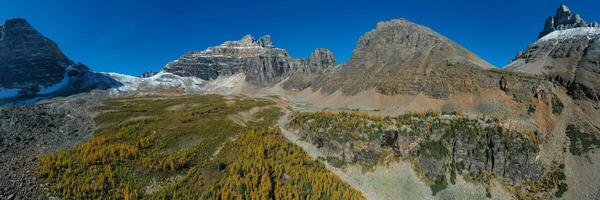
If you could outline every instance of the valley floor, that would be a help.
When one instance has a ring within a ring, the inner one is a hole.
[[[63,104],[49,104],[22,108],[26,110],[43,110],[39,115],[57,119],[55,123],[49,123],[48,135],[31,135],[27,149],[48,146],[44,151],[26,150],[19,152],[0,149],[0,157],[29,155],[24,168],[18,169],[13,166],[3,166],[5,174],[24,173],[26,180],[0,180],[12,185],[1,190],[0,199],[6,198],[26,199],[55,196],[65,199],[114,198],[137,199],[186,199],[190,198],[217,199],[247,198],[298,199],[485,199],[515,199],[515,194],[493,178],[485,186],[459,175],[442,189],[434,192],[431,183],[423,179],[423,172],[411,161],[400,159],[392,159],[366,167],[361,164],[351,163],[339,164],[337,160],[331,160],[332,154],[310,141],[295,128],[291,128],[292,114],[305,111],[315,112],[320,110],[306,105],[288,104],[288,100],[272,96],[253,98],[238,96],[202,95],[164,97],[158,96],[131,97],[106,100],[76,112],[72,104],[58,113],[66,119],[52,117],[57,113],[55,106]],[[598,183],[589,177],[595,177],[593,169],[600,165],[595,163],[600,152],[592,152],[584,157],[569,154],[565,157],[567,181],[570,188],[565,197],[569,199],[593,199],[600,194],[593,194]],[[549,147],[541,146],[544,152],[562,153],[562,149],[553,148],[567,137],[558,130],[567,125],[568,115],[562,115],[556,134],[562,138],[550,137]],[[65,144],[39,144],[45,137],[53,137],[67,131]],[[21,127],[21,132],[45,130],[43,126]],[[0,130],[9,133],[15,126],[2,126]],[[353,113],[355,110],[337,110],[331,113]],[[15,119],[9,117],[2,122],[6,124]],[[22,121],[32,116],[16,116]],[[22,187],[22,183],[29,184],[29,190]],[[552,155],[541,154],[542,160]],[[73,121],[78,115],[83,121]],[[66,126],[56,124],[73,124],[78,126]]]
[[[313,160],[298,147],[286,141],[276,126],[276,121],[280,115],[280,109],[274,101],[233,96],[207,95],[165,97],[153,96],[120,98],[103,101],[94,119],[98,127],[93,137],[74,147],[41,156],[36,171],[48,190],[50,195],[67,199],[196,199],[346,199],[363,199],[361,193],[342,181],[317,161]]]

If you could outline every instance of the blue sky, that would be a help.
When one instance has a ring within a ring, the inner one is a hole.
[[[600,21],[600,1],[518,0],[487,1],[475,0],[435,1],[431,0],[347,1],[314,0],[296,1],[244,1],[230,0],[194,1],[170,0],[158,1],[109,0],[103,1],[81,0],[0,0],[0,21],[12,17],[23,17],[45,35],[54,40],[71,59],[86,64],[97,71],[111,71],[134,75],[150,70],[158,70],[168,62],[191,50],[202,50],[209,46],[217,45],[226,40],[237,40],[247,33],[258,37],[264,34],[270,34],[276,46],[287,49],[293,57],[307,57],[314,48],[322,47],[332,49],[339,61],[347,60],[360,36],[375,27],[377,22],[396,18],[405,18],[420,24],[428,26],[462,45],[496,66],[504,66],[521,50],[535,40],[547,16],[552,15],[560,4],[564,3],[588,21]]]

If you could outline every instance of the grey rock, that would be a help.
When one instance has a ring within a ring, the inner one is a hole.
[[[509,92],[508,84],[505,78],[503,77],[505,76],[502,76],[499,83],[500,85],[500,89],[506,92]]]
[[[301,90],[307,88],[311,86],[321,78],[323,78],[336,66],[336,62],[335,58],[333,54],[329,49],[321,48],[316,48],[311,54],[310,58],[301,65],[290,76],[283,84],[284,89],[292,89]]]
[[[368,149],[362,149],[356,153],[355,154],[355,158],[354,162],[356,162],[366,164],[374,163],[377,159],[378,156],[376,152],[372,150]]]
[[[140,76],[142,78],[147,78],[155,75],[159,73],[155,71],[145,71],[147,72],[143,72]]]
[[[456,134],[453,144],[452,152],[455,165],[464,166],[467,171],[472,174],[476,174],[482,172],[493,172],[497,177],[509,179],[515,184],[520,184],[523,180],[532,181],[536,181],[541,175],[543,171],[542,165],[533,159],[539,151],[535,145],[523,138],[511,138],[503,137],[492,128],[487,128],[482,136],[478,136],[461,133]]]
[[[270,36],[268,35],[264,35],[266,36],[263,36],[259,39],[258,44],[262,47],[269,48],[273,48],[274,46]]]
[[[381,143],[381,147],[391,147],[395,146],[397,141],[398,141],[399,132],[396,130],[384,130],[383,134],[381,136],[381,140],[380,138]]]
[[[437,182],[438,179],[442,179],[445,174],[444,167],[445,161],[443,160],[427,157],[420,157],[418,158],[417,159],[418,163],[421,169],[423,169],[424,174],[435,182]]]
[[[78,143],[90,137],[93,132],[95,126],[91,116],[87,114],[88,106],[98,106],[97,102],[93,101],[83,101],[75,103],[55,103],[43,104],[32,106],[10,107],[0,107],[0,147],[6,147],[0,154],[0,197],[12,195],[16,199],[44,199],[40,189],[41,180],[35,172],[37,165],[37,157],[42,154],[56,151],[62,149],[72,147]]]
[[[333,53],[329,49],[323,48],[316,48],[311,54],[310,58],[308,62],[308,68],[311,74],[312,73],[319,73],[325,71],[328,67],[337,65],[336,64],[336,60]]]

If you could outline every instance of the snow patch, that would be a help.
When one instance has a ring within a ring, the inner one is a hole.
[[[71,65],[66,68],[64,73],[63,75],[63,79],[59,82],[53,85],[46,87],[40,87],[40,92],[39,90],[38,94],[43,95],[51,94],[63,88],[69,84],[70,80],[70,79],[68,76],[69,71],[73,71],[75,70],[73,66]]]
[[[239,73],[231,76],[220,76],[216,79],[213,80],[209,82],[205,85],[205,90],[210,91],[220,90],[227,89],[232,89],[236,87],[241,83],[245,82],[245,74],[243,73]]]
[[[109,72],[104,72],[106,73],[101,73],[108,76],[116,80],[122,84],[123,85],[119,87],[114,89],[121,91],[132,91],[137,90],[139,86],[142,81],[142,78],[121,74]]]
[[[183,77],[167,72],[162,71],[150,77],[143,78],[132,76],[115,73],[103,73],[113,78],[123,84],[117,88],[113,88],[113,90],[125,92],[126,91],[135,91],[141,89],[147,89],[152,90],[162,88],[181,88],[187,91],[198,91],[202,85],[205,81],[199,78],[195,77]]]
[[[219,46],[214,47],[217,48],[223,48],[240,49],[263,49],[263,47],[259,46],[231,46],[221,45]]]
[[[231,58],[231,56],[219,54],[206,54],[200,53],[202,54],[196,54],[191,56],[196,57],[211,58],[216,57],[222,57]]]
[[[111,89],[112,92],[124,92],[147,91],[157,91],[158,89],[171,88],[180,88],[187,92],[192,93],[231,92],[237,88],[241,87],[243,83],[245,83],[245,73],[240,73],[230,76],[220,76],[213,80],[208,81],[192,76],[188,77],[184,77],[167,72],[161,71],[155,75],[147,78],[143,78],[120,74],[114,73],[102,73],[113,78],[123,84],[120,87]]]
[[[564,30],[558,30],[554,31],[547,35],[539,39],[538,42],[552,40],[571,38],[583,36],[587,36],[589,38],[600,35],[600,28],[594,27],[581,27],[577,28],[573,28]]]
[[[162,71],[157,74],[153,76],[144,79],[145,83],[146,83],[153,86],[158,86],[177,87],[181,87],[187,90],[188,89],[194,89],[199,86],[205,81],[201,79],[196,77],[183,77],[170,73]]]

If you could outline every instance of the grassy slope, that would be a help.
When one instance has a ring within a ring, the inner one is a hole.
[[[94,137],[74,148],[47,155],[41,157],[38,172],[45,180],[52,194],[67,199],[73,198],[82,199],[98,198],[107,199],[188,199],[192,198],[211,199],[301,199],[362,199],[361,194],[344,183],[331,173],[325,170],[323,165],[310,159],[300,148],[289,143],[281,136],[276,128],[272,128],[281,111],[271,101],[239,98],[228,99],[215,95],[167,98],[153,98],[149,97],[116,99],[106,101],[104,111],[95,119],[99,128]],[[261,111],[254,115],[254,119],[242,126],[231,121],[227,116],[249,110],[254,107],[262,107]]]

